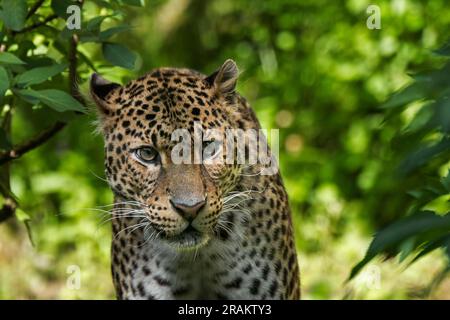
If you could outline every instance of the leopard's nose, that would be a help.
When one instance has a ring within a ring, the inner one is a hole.
[[[169,200],[171,204],[179,214],[189,222],[192,222],[197,216],[200,210],[205,206],[206,202],[206,198],[205,198],[194,201],[183,201],[185,200],[178,201],[175,199],[171,199]]]

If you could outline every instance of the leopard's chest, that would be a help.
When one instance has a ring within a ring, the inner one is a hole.
[[[112,268],[117,297],[124,299],[294,299],[299,297],[299,272],[295,247],[287,202],[273,201],[268,197],[263,201],[253,201],[248,204],[252,213],[251,220],[239,219],[241,213],[235,212],[231,231],[212,239],[206,246],[187,252],[178,252],[159,239],[145,241],[145,235],[137,229],[131,238],[126,238],[126,233],[121,234],[113,239],[112,252]],[[113,220],[113,232],[127,227],[128,225],[114,226],[120,222]]]
[[[230,261],[231,251],[227,253],[223,250],[231,244],[218,243],[216,247],[213,243],[199,252],[193,252],[178,254],[168,251],[163,244],[155,242],[144,247],[139,252],[133,251],[133,256],[125,254],[124,248],[119,249],[113,245],[112,253],[114,262],[112,267],[116,288],[119,287],[120,298],[125,299],[214,299],[226,297],[223,289],[232,288],[237,289],[238,282],[232,283],[234,278],[242,278],[239,274],[239,267],[244,267],[244,258],[242,264]]]
[[[216,241],[196,252],[185,253],[181,256],[168,251],[162,244],[154,243],[145,246],[138,252],[133,249],[134,256],[124,254],[124,247],[119,250],[113,246],[113,260],[117,263],[112,267],[116,287],[120,298],[125,299],[227,299],[270,298],[270,294],[276,296],[282,286],[275,271],[277,267],[274,255],[275,249],[271,249],[269,243],[259,243],[266,248],[248,246],[229,239],[223,242]]]

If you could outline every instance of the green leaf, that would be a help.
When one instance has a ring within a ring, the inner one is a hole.
[[[415,200],[412,205],[412,208],[420,209],[427,204],[442,196],[446,196],[449,192],[446,189],[442,182],[437,178],[428,178],[424,178],[423,177],[421,181],[424,187],[412,191],[406,192],[415,198]]]
[[[450,194],[450,170],[448,170],[447,175],[441,179],[442,186],[443,185],[446,189]]]
[[[16,31],[23,29],[25,23],[27,12],[27,5],[26,0],[2,0],[2,10],[0,13],[0,17],[3,22],[7,28]]]
[[[111,4],[106,1],[102,0],[93,0],[97,5],[97,6],[102,7],[109,8],[107,9],[112,9],[114,8]]]
[[[74,5],[75,4],[73,1],[69,0],[52,0],[51,5],[51,7],[56,14],[61,17],[66,18],[68,14],[67,13],[67,9],[70,5]]]
[[[31,220],[31,217],[25,212],[22,209],[18,208],[15,210],[15,214],[18,220],[22,222],[26,222],[27,220]]]
[[[2,66],[0,66],[0,101],[1,101],[4,95],[9,88],[10,85],[8,73],[4,67]]]
[[[450,230],[450,213],[443,216],[436,215],[434,212],[428,211],[423,211],[398,221],[389,226],[376,234],[369,247],[364,258],[352,269],[349,279],[351,279],[370,261],[378,254],[399,245],[407,239],[432,230]]]
[[[446,235],[445,235],[427,243],[423,248],[414,258],[410,263],[410,265],[415,262],[422,257],[436,249],[441,248],[439,247],[445,248],[449,248],[450,246],[450,233]]]
[[[446,56],[450,56],[450,42],[448,43],[447,43],[440,48],[433,52],[439,55]]]
[[[0,181],[0,194],[2,195],[10,198],[14,200],[13,201],[17,203],[18,201],[17,196],[13,193],[9,187],[5,185],[5,181],[1,180]]]
[[[120,44],[105,42],[107,43],[103,43],[102,48],[103,54],[106,60],[107,60],[114,65],[129,69],[133,69],[135,64],[136,55],[127,48]]]
[[[402,262],[416,249],[416,241],[415,237],[412,237],[407,239],[401,244],[400,249],[400,254],[399,261]]]
[[[444,96],[437,100],[434,105],[435,107],[435,115],[433,120],[435,120],[433,122],[438,124],[442,129],[445,132],[449,133],[450,131],[450,100],[448,96]]]
[[[400,165],[398,170],[401,175],[405,175],[426,163],[427,161],[444,152],[450,151],[450,138],[443,138],[442,140],[432,145],[423,147],[415,151],[410,154],[404,159]]]
[[[30,89],[23,89],[16,92],[26,100],[29,99],[32,101],[37,99],[44,104],[55,110],[59,112],[70,111],[74,111],[85,112],[85,109],[82,104],[67,93],[63,91],[54,89],[50,89],[37,91]]]
[[[31,40],[27,39],[23,39],[22,41],[18,42],[18,48],[16,52],[16,55],[26,57],[28,52],[31,50],[37,49],[36,48],[36,46]]]
[[[0,63],[7,64],[25,64],[25,62],[24,62],[13,54],[8,52],[1,52],[0,55]]]
[[[72,37],[77,31],[78,30],[69,30],[66,25],[61,31],[58,37],[61,39],[64,39],[66,41]]]
[[[27,94],[27,92],[23,92],[23,90],[14,90],[13,88],[13,91],[18,97],[27,102],[33,105],[37,105],[40,101],[39,99],[33,96]]]
[[[138,6],[140,7],[145,6],[145,0],[121,0],[125,3],[123,4],[126,4],[134,6]]]
[[[389,109],[394,108],[403,107],[407,104],[414,101],[425,98],[426,93],[423,87],[420,83],[413,83],[400,91],[391,96],[388,101],[380,107],[384,109]]]
[[[6,151],[4,150],[9,150],[12,146],[11,142],[7,134],[3,128],[0,128],[0,150]]]
[[[116,16],[114,14],[113,15],[99,16],[92,19],[88,21],[80,34],[80,41],[85,43],[90,42],[103,42],[107,40],[111,36],[115,33],[122,32],[125,28],[119,26],[108,29],[102,32],[100,32],[102,22],[107,18]]]
[[[78,53],[81,58],[90,68],[96,72],[97,72],[97,70],[95,66],[91,60],[83,53],[82,52],[78,52]]]
[[[87,22],[86,27],[87,30],[90,31],[99,31],[102,23],[105,19],[112,16],[113,15],[107,15],[103,16],[99,16],[95,17]]]
[[[27,230],[28,238],[29,236],[29,241],[31,242],[32,246],[35,246],[35,244],[33,240],[32,232],[30,224],[31,220],[31,217],[26,212],[19,208],[18,207],[15,211],[16,218],[24,224]]]
[[[51,66],[40,67],[29,70],[15,77],[14,81],[17,85],[22,87],[41,83],[45,81],[49,78],[60,73],[67,68],[67,64],[55,64]]]
[[[79,36],[80,41],[84,43],[93,42],[99,42],[99,38],[98,37],[95,33],[91,32],[83,32],[83,34],[80,34],[80,38]]]
[[[101,41],[105,41],[111,37],[116,34],[130,29],[130,26],[128,25],[123,24],[123,25],[116,26],[105,30],[100,32],[99,35],[100,42]]]

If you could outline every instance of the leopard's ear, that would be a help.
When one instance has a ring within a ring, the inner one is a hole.
[[[227,59],[218,70],[213,73],[204,80],[218,91],[216,92],[226,95],[234,92],[239,74],[238,68],[235,62],[231,59]]]
[[[90,84],[90,94],[95,102],[100,112],[104,114],[108,115],[114,108],[113,104],[107,98],[109,94],[116,89],[120,87],[120,85],[116,83],[111,82],[103,78],[99,74],[93,73],[91,77]]]

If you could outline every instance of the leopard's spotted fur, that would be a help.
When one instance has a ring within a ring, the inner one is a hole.
[[[208,77],[189,69],[160,68],[124,86],[108,82],[95,74],[91,81],[91,94],[100,112],[100,124],[105,140],[105,162],[107,179],[115,195],[115,208],[112,223],[113,234],[112,249],[112,271],[117,297],[123,299],[298,299],[300,295],[299,272],[287,196],[280,174],[258,176],[258,165],[250,167],[234,165],[173,164],[170,159],[171,133],[178,128],[188,128],[191,132],[194,121],[201,122],[202,127],[223,130],[228,128],[259,129],[260,125],[248,103],[234,90],[238,73],[234,62],[228,59],[220,69]],[[187,202],[203,197],[204,203],[194,217],[196,234],[201,233],[205,241],[190,250],[178,250],[172,240],[186,229],[190,222],[171,202],[175,196]],[[133,158],[131,150],[142,145],[149,145],[158,150],[161,158],[159,163],[144,165]]]

